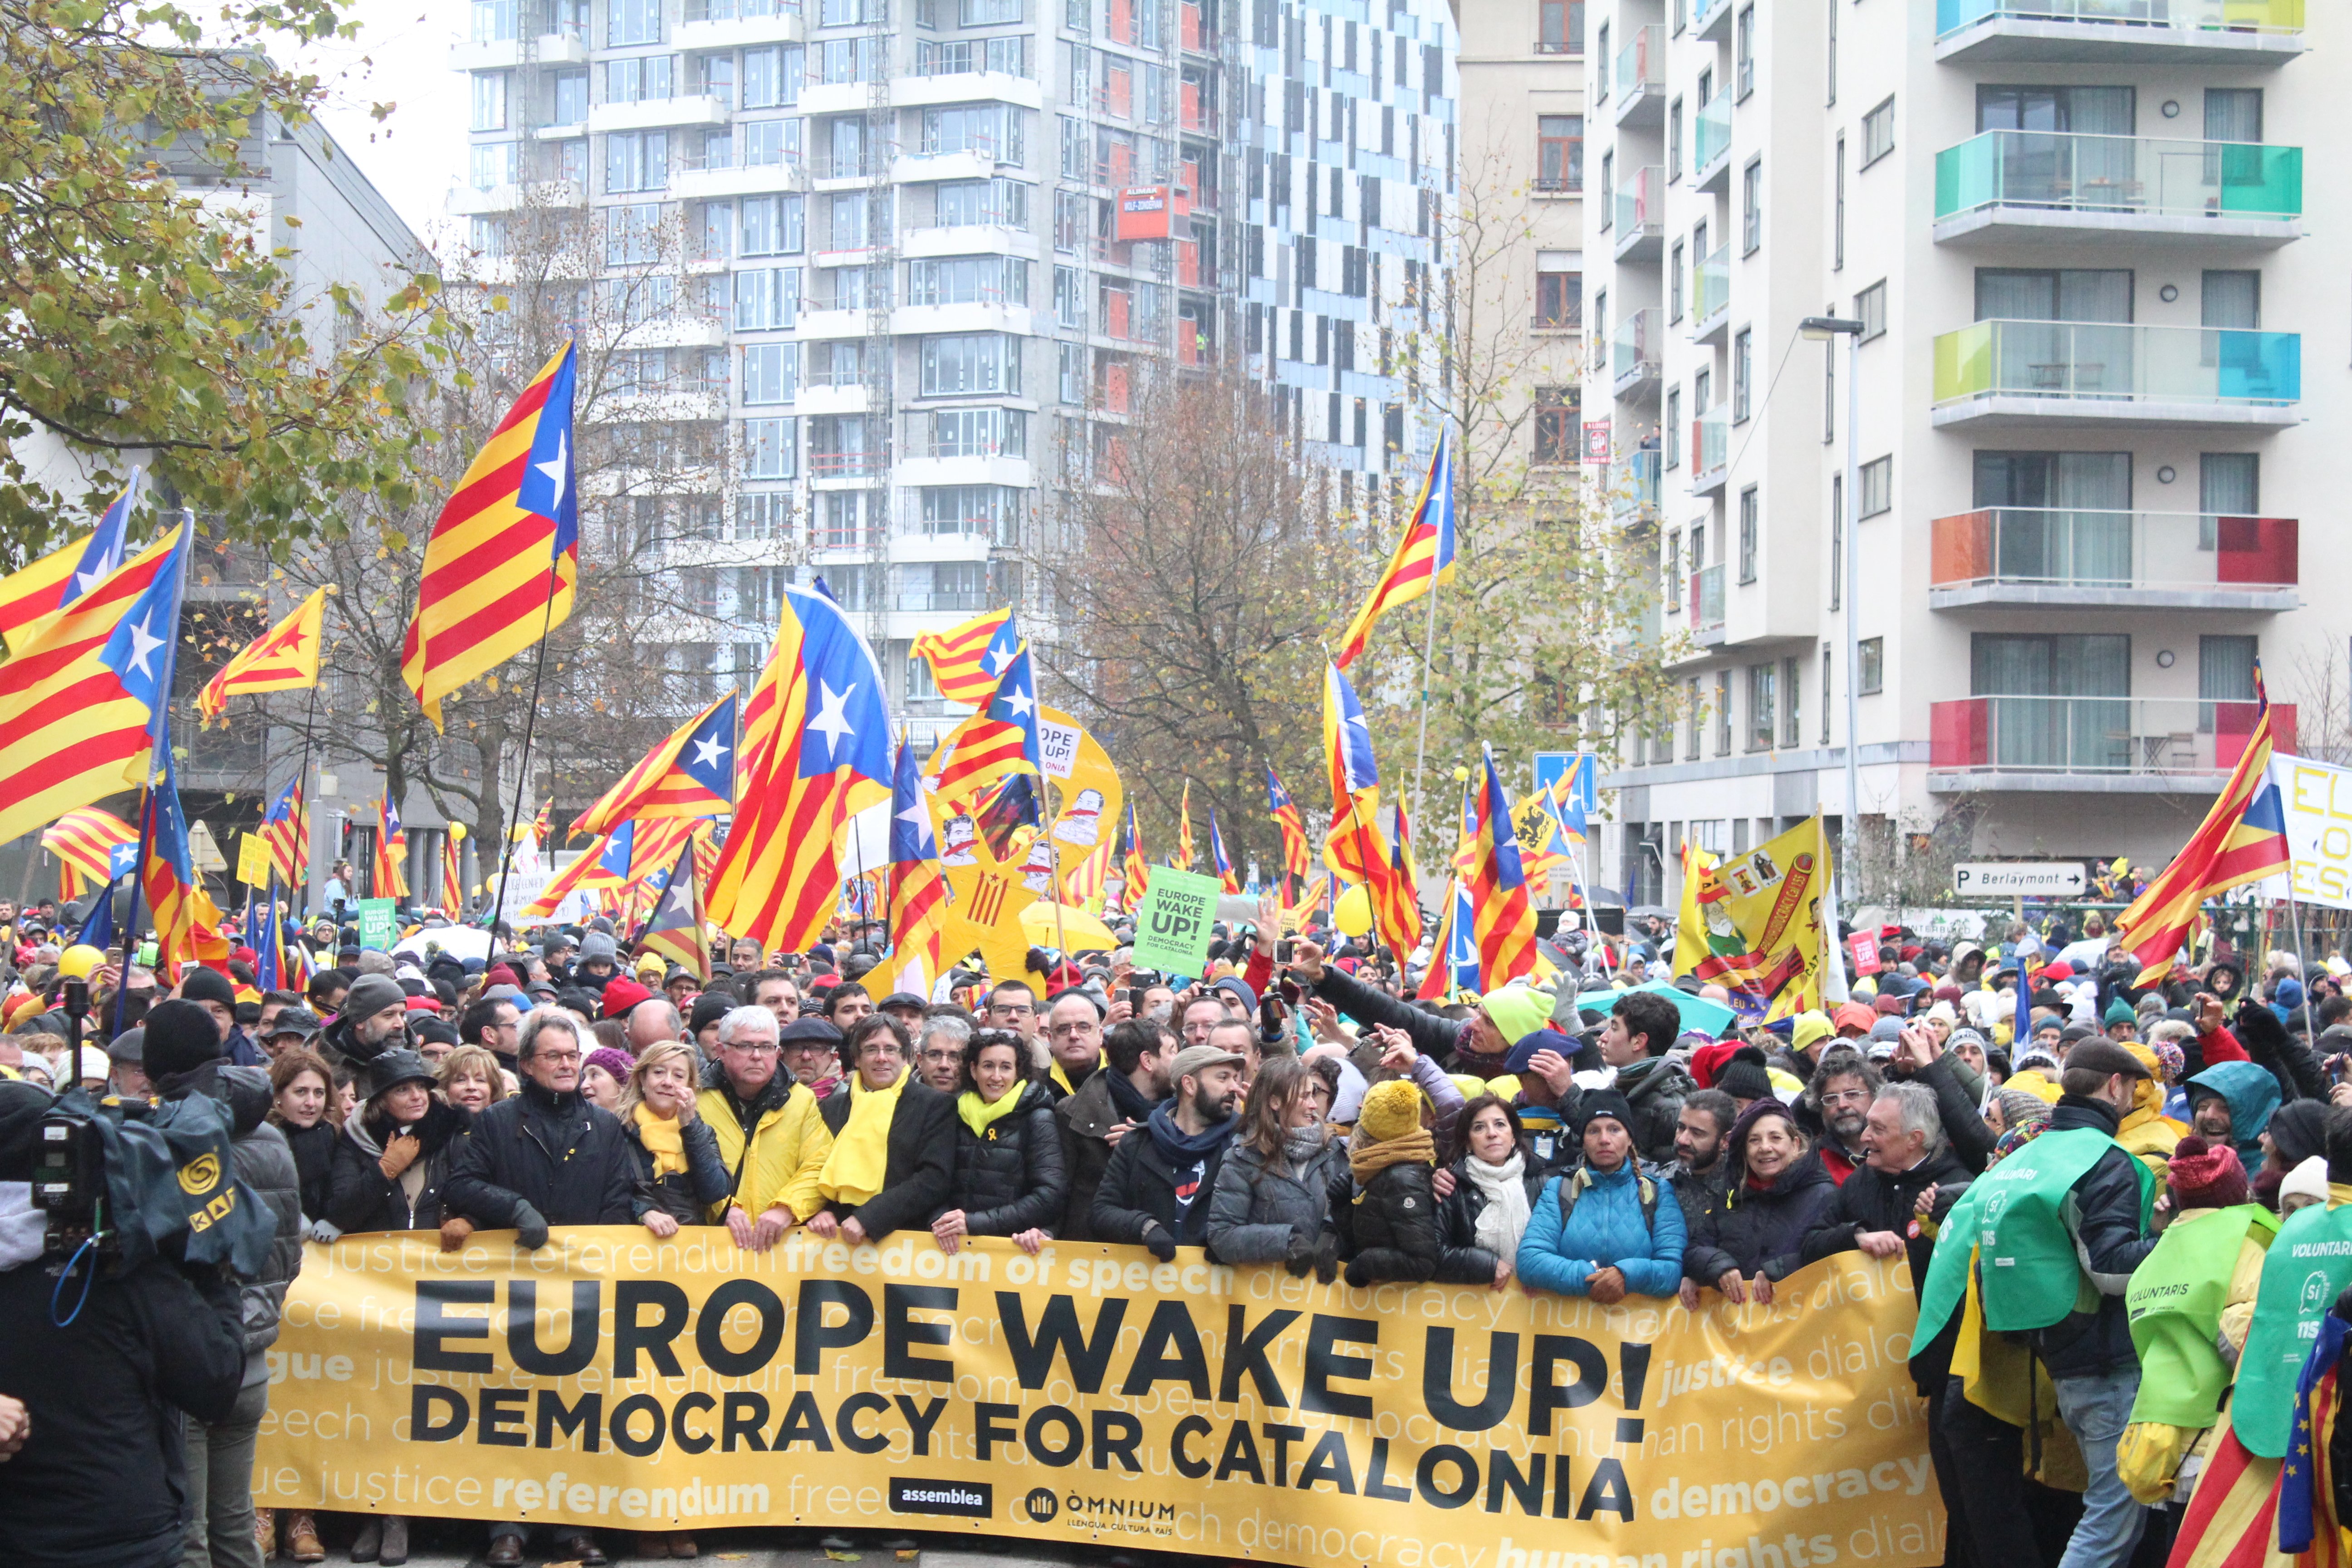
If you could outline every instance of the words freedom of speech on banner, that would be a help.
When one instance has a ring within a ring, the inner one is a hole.
[[[499,1235],[445,1256],[430,1235],[362,1237],[309,1248],[270,1361],[274,1385],[255,1472],[257,1502],[644,1530],[772,1523],[964,1531],[1243,1555],[1320,1568],[1385,1563],[1403,1568],[1897,1568],[1942,1561],[1945,1521],[1906,1360],[1916,1310],[1906,1268],[1848,1253],[1784,1280],[1773,1307],[1717,1305],[1696,1317],[1671,1301],[1621,1304],[1441,1286],[1327,1287],[1273,1268],[1216,1267],[1192,1248],[1160,1265],[1139,1248],[1052,1243],[1034,1259],[994,1239],[945,1256],[926,1233],[856,1247],[796,1234],[766,1254],[740,1253],[715,1229],[657,1241],[636,1228],[580,1227],[526,1255]]]

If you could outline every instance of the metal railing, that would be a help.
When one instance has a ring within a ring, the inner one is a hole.
[[[1688,584],[1688,605],[1693,632],[1702,632],[1718,629],[1723,626],[1725,618],[1724,563],[1717,563],[1690,574]]]
[[[1623,318],[1611,334],[1609,363],[1612,379],[1620,384],[1632,379],[1653,377],[1659,373],[1663,343],[1663,313],[1658,307],[1649,307]]]
[[[2297,520],[2095,509],[1987,508],[1933,520],[1931,526],[1931,584],[1940,588],[1993,585],[2147,590],[2288,587],[2299,582],[2299,525]]]
[[[1697,110],[1693,123],[1694,171],[1701,174],[1728,155],[1730,150],[1732,109],[1730,93],[1719,89],[1716,96]]]
[[[1989,695],[1930,703],[1930,769],[1951,771],[2047,773],[2056,774],[2215,774],[2233,767],[2244,752],[2257,713],[2255,702],[2099,696]],[[2273,745],[2289,752],[2294,746],[2296,709],[2291,704],[2272,705]]]
[[[1939,407],[1992,396],[2282,405],[2300,400],[2300,335],[2236,329],[1990,319],[1935,338],[1935,402]]]
[[[1666,48],[1664,29],[1660,24],[1651,24],[1636,28],[1628,42],[1617,51],[1611,96],[1621,103],[1637,92],[1660,89],[1664,84]]]
[[[2303,149],[2292,146],[1997,129],[1940,152],[1937,158],[1937,216],[1941,219],[1999,206],[2136,216],[2289,220],[2302,214]]]
[[[1708,255],[1697,259],[1692,277],[1692,314],[1695,323],[1703,324],[1729,307],[1730,247],[1727,241]]]
[[[2305,0],[1937,0],[1937,36],[1939,39],[1985,21],[1998,19],[2104,24],[2138,28],[2165,27],[2187,31],[2219,31],[2265,34],[2295,34],[2305,30]]]

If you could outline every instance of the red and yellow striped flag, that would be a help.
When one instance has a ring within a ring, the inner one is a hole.
[[[68,900],[76,898],[91,884],[104,885],[129,867],[126,850],[134,852],[139,832],[130,824],[102,809],[92,806],[67,812],[41,835],[41,846],[58,857],[62,872],[73,874],[77,880],[77,890],[60,895]]]
[[[1472,801],[1476,834],[1473,865],[1467,879],[1480,971],[1479,989],[1483,994],[1533,973],[1536,966],[1536,918],[1521,867],[1507,799],[1496,770],[1491,748],[1482,746],[1483,778]]]
[[[1191,870],[1196,861],[1196,856],[1189,806],[1190,783],[1188,778],[1183,784],[1180,795],[1180,810],[1176,849],[1169,863],[1177,869]]]
[[[373,896],[379,898],[406,899],[411,891],[406,877],[407,842],[398,811],[388,795],[379,800],[373,865]]]
[[[987,702],[1022,641],[1013,620],[1011,607],[992,611],[941,633],[922,633],[914,639],[910,653],[929,664],[940,696],[978,707]]]
[[[578,534],[572,433],[575,358],[569,342],[534,377],[473,461],[438,517],[425,548],[416,608],[407,629],[402,665],[404,679],[438,731],[446,696],[541,640],[571,613],[577,576]]]
[[[462,879],[460,841],[463,828],[453,823],[444,836],[441,847],[441,901],[445,911],[453,919],[462,918],[467,906]]]
[[[134,468],[125,491],[102,516],[96,529],[0,580],[0,635],[11,653],[20,652],[38,622],[93,590],[101,578],[122,563],[129,515],[136,504],[141,486],[141,470]]]
[[[307,880],[310,827],[302,782],[298,778],[284,788],[265,815],[261,834],[269,848],[273,869],[279,882],[290,889],[300,889]]]
[[[1454,566],[1455,542],[1452,465],[1447,434],[1442,431],[1415,507],[1384,571],[1349,626],[1331,663],[1343,669],[1361,652],[1375,624],[1383,614],[1412,601],[1451,579]]]
[[[316,687],[322,644],[323,609],[327,589],[318,588],[282,620],[232,658],[198,693],[198,708],[207,727],[224,715],[228,697]]]

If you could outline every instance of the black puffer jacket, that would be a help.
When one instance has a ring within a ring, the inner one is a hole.
[[[333,1190],[326,1218],[345,1234],[438,1229],[443,1217],[444,1194],[456,1152],[465,1140],[473,1119],[467,1111],[437,1100],[431,1101],[425,1116],[412,1130],[422,1144],[409,1172],[422,1171],[421,1184],[412,1203],[401,1180],[385,1177],[379,1163],[386,1137],[394,1132],[389,1121],[362,1107],[347,1122],[343,1137],[336,1146]]]
[[[655,1211],[666,1213],[684,1226],[708,1224],[710,1208],[729,1194],[732,1177],[722,1156],[715,1130],[699,1115],[681,1128],[680,1142],[688,1170],[655,1175],[655,1156],[644,1145],[641,1130],[634,1114],[621,1118],[624,1133],[635,1163],[635,1185],[632,1199],[633,1215],[640,1221]]]
[[[1702,1285],[1710,1285],[1734,1268],[1746,1277],[1760,1271],[1776,1281],[1801,1267],[1803,1239],[1834,1211],[1840,1188],[1823,1167],[1817,1152],[1809,1152],[1761,1191],[1746,1186],[1744,1167],[1728,1161],[1724,1187],[1715,1190],[1685,1256],[1685,1275]]]
[[[1358,1184],[1350,1171],[1343,1171],[1332,1181],[1328,1225],[1336,1232],[1342,1255],[1349,1258],[1346,1272],[1349,1284],[1359,1287],[1384,1281],[1426,1282],[1435,1276],[1441,1253],[1436,1208],[1431,1184],[1432,1166],[1406,1161],[1376,1172],[1369,1183]]]
[[[901,1087],[887,1137],[887,1159],[883,1188],[862,1205],[830,1205],[837,1218],[856,1218],[867,1239],[877,1242],[896,1229],[927,1226],[948,1198],[954,1176],[957,1119],[949,1097],[916,1079]],[[846,1080],[819,1105],[820,1114],[828,1130],[837,1140],[853,1110],[853,1088]]]
[[[340,1139],[337,1128],[325,1116],[307,1128],[297,1128],[272,1116],[271,1124],[278,1127],[291,1151],[298,1173],[302,1212],[307,1221],[327,1219],[331,1198],[334,1153]]]
[[[2270,1071],[2280,1084],[2282,1103],[2298,1099],[2326,1100],[2329,1087],[2324,1072],[2306,1041],[2292,1034],[2267,1005],[2250,999],[2240,1010],[2234,1021],[2236,1037],[2252,1059]]]
[[[1013,1108],[990,1124],[985,1137],[974,1134],[959,1114],[955,1120],[955,1169],[950,1196],[941,1210],[962,1209],[970,1236],[1006,1237],[1037,1228],[1051,1236],[1062,1222],[1069,1199],[1069,1183],[1064,1163],[1061,1127],[1055,1114],[1056,1099],[1048,1081],[1033,1079],[1010,1091],[1020,1096]]]
[[[520,1206],[529,1205],[546,1225],[630,1224],[636,1168],[618,1120],[609,1112],[586,1101],[576,1090],[558,1096],[527,1077],[519,1094],[492,1105],[476,1119],[471,1135],[461,1141],[443,1191],[444,1215],[460,1215],[482,1228],[516,1228]]]
[[[1498,1258],[1475,1241],[1475,1224],[1488,1202],[1486,1193],[1465,1174],[1473,1156],[1465,1156],[1448,1167],[1455,1181],[1453,1192],[1438,1202],[1437,1217],[1440,1250],[1436,1279],[1443,1282],[1480,1286],[1493,1286]],[[1531,1211],[1551,1173],[1522,1149],[1522,1180]]]
[[[1697,1088],[1686,1071],[1662,1058],[1654,1057],[1618,1069],[1614,1087],[1624,1095],[1636,1122],[1633,1129],[1635,1153],[1641,1160],[1664,1164],[1675,1159],[1675,1139],[1684,1100]]]

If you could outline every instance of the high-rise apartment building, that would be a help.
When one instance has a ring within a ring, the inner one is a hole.
[[[1022,557],[1084,545],[1055,526],[1070,488],[1093,482],[1122,440],[1146,370],[1236,369],[1279,400],[1303,451],[1355,489],[1413,468],[1435,432],[1408,414],[1402,366],[1390,362],[1397,313],[1437,259],[1434,238],[1454,153],[1454,30],[1441,0],[472,0],[470,37],[452,58],[471,77],[472,178],[449,204],[493,254],[506,217],[527,205],[579,207],[615,276],[653,258],[656,235],[684,234],[702,289],[643,332],[648,351],[692,355],[690,374],[723,409],[732,462],[705,541],[768,565],[709,595],[718,641],[697,646],[716,684],[750,679],[772,631],[774,573],[823,575],[886,660],[895,710],[933,734],[953,721],[908,649],[913,637],[1009,601],[1048,627],[1052,610],[1022,577]]]
[[[1619,456],[1653,462],[1663,627],[1687,638],[1680,668],[1689,713],[1620,759],[1606,875],[1638,902],[1671,890],[1681,842],[1737,852],[1815,810],[1860,813],[1866,845],[1896,846],[1943,823],[1940,854],[2168,858],[2244,746],[2258,655],[2273,694],[2312,725],[2342,700],[2347,643],[2326,612],[2331,557],[2299,533],[2352,474],[2329,412],[2345,395],[2348,300],[2327,258],[2347,223],[2346,174],[2305,154],[2345,113],[2316,63],[2350,35],[2339,13],[2288,0],[1612,0],[1595,8],[1589,164],[1598,184],[1584,279],[1593,340],[1586,417],[1608,416]],[[1859,420],[1850,419],[1847,344],[1803,340],[1803,317],[1858,321]],[[1845,747],[1858,742],[1858,801],[1845,798]]]

